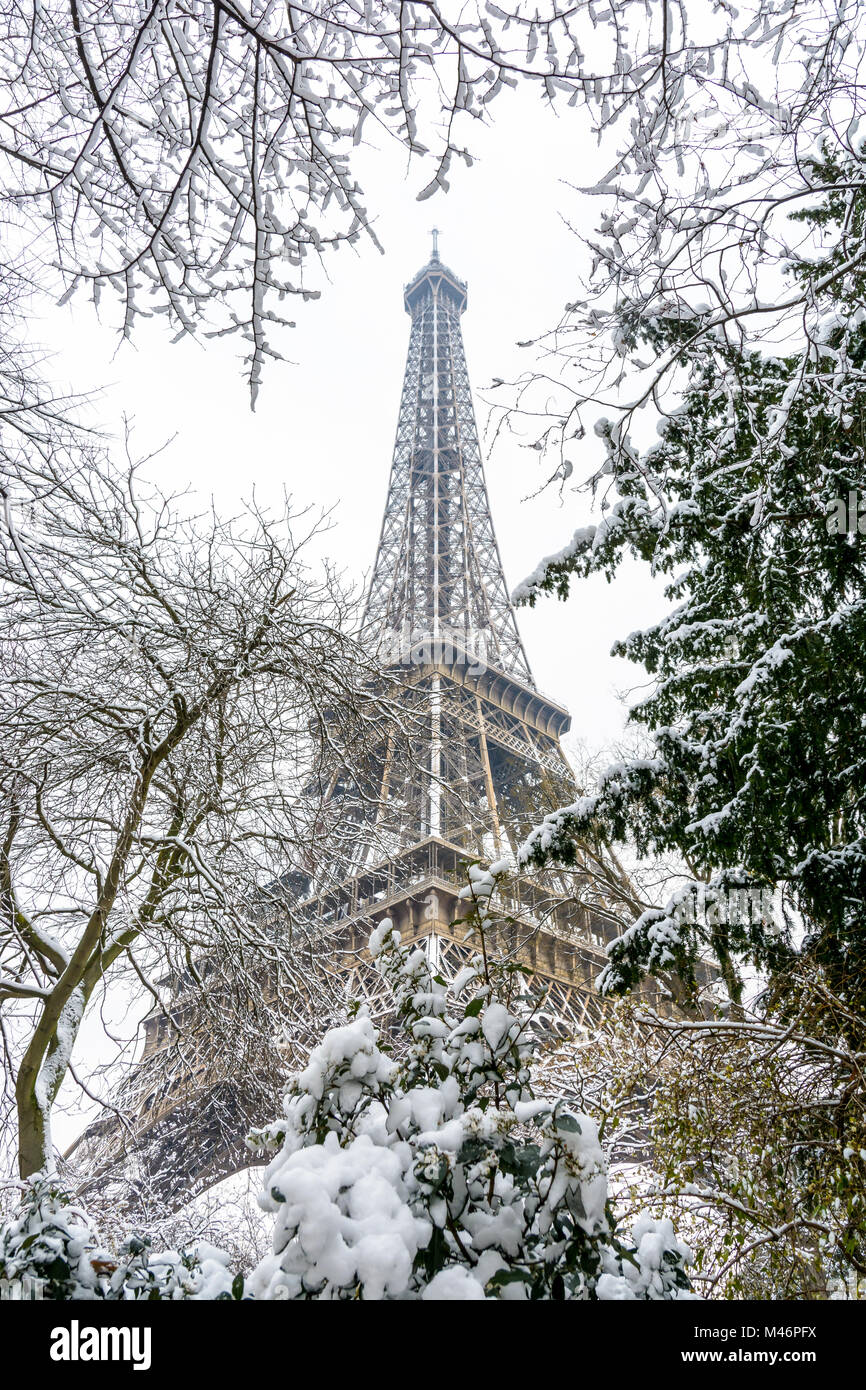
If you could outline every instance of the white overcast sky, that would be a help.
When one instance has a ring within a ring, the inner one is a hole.
[[[366,241],[330,257],[321,300],[297,305],[297,325],[285,342],[292,361],[268,365],[255,413],[251,413],[237,341],[173,342],[162,318],[142,323],[132,344],[119,343],[111,303],[103,299],[100,322],[84,297],[59,310],[45,303],[32,332],[54,355],[51,377],[83,391],[102,387],[93,418],[120,434],[123,414],[134,419],[134,453],[145,453],[174,438],[151,468],[169,488],[188,484],[226,509],[254,487],[261,499],[286,487],[300,505],[335,508],[328,550],[359,583],[371,570],[386,493],[409,329],[402,303],[402,287],[429,257],[431,226],[439,226],[441,258],[469,284],[469,304],[462,323],[482,438],[488,412],[480,396],[494,377],[508,378],[529,365],[531,356],[514,345],[557,323],[566,301],[577,296],[586,253],[561,216],[590,232],[601,215],[604,200],[576,195],[564,185],[593,183],[609,164],[595,147],[583,112],[565,109],[555,118],[532,92],[505,95],[493,105],[493,127],[468,132],[479,157],[473,169],[456,168],[450,191],[418,204],[415,197],[429,175],[407,167],[402,152],[367,157],[369,204],[385,256]],[[518,617],[538,686],[570,708],[574,734],[594,748],[617,738],[625,717],[616,693],[635,686],[641,673],[609,655],[613,640],[651,622],[664,610],[662,593],[636,565],[609,586],[600,576],[579,586],[566,606],[551,598]],[[510,588],[534,568],[541,556],[559,549],[589,516],[585,499],[550,492],[525,502],[540,480],[536,454],[507,439],[485,455],[494,521]],[[575,460],[575,478],[589,472],[593,436]]]

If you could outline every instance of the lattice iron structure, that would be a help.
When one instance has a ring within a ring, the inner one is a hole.
[[[407,940],[423,942],[443,972],[457,970],[466,953],[459,898],[467,859],[514,859],[518,844],[544,812],[572,799],[576,788],[559,740],[571,723],[567,711],[536,689],[511,606],[491,517],[460,325],[468,287],[439,260],[434,238],[433,257],[405,288],[404,300],[412,325],[386,508],[365,611],[365,635],[400,681],[407,720],[413,731],[408,748],[386,729],[362,798],[347,768],[334,770],[330,793],[335,802],[356,799],[360,810],[354,847],[329,864],[311,864],[298,879],[295,909],[343,979],[346,998],[362,999],[380,1016],[390,1007],[364,949],[372,924],[388,914]],[[167,1196],[183,1181],[187,1193],[206,1186],[249,1161],[241,1143],[249,1124],[272,1116],[250,1114],[252,1098],[241,1085],[232,1095],[232,1078],[209,1073],[205,1048],[194,1075],[172,1071],[174,1027],[156,1014],[146,1022],[145,1051],[123,1099],[132,1120],[134,1161]],[[614,929],[608,920],[576,902],[571,884],[515,872],[504,905],[512,920],[494,945],[521,958],[548,988],[542,1026],[559,1035],[598,1020],[601,1006],[593,986]],[[93,1126],[85,1138],[87,1167],[104,1166],[122,1136],[111,1120]]]
[[[387,743],[383,750],[375,842],[360,833],[354,872],[370,866],[383,853],[404,851],[429,835],[474,855],[498,858],[513,851],[540,811],[566,801],[574,783],[558,741],[571,722],[566,710],[538,692],[522,643],[506,583],[491,516],[460,323],[467,304],[467,286],[440,261],[434,241],[433,257],[404,289],[404,305],[411,318],[411,330],[386,507],[364,617],[365,635],[387,666],[401,673],[406,708],[420,732],[416,747],[397,764]]]
[[[460,324],[467,302],[467,286],[441,263],[437,254],[405,288],[405,305],[412,322],[388,496],[367,605],[366,624],[377,636],[383,656],[392,660],[421,642],[446,652],[449,646],[533,685],[532,678],[509,597],[491,517]]]

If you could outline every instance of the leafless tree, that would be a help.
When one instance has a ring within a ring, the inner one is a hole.
[[[558,385],[564,376],[560,355],[582,367],[574,398],[554,411],[541,440],[558,448],[583,430],[581,404],[621,396],[617,389],[636,314],[694,314],[698,299],[708,305],[695,333],[746,332],[782,309],[789,319],[808,314],[809,295],[793,291],[780,302],[778,272],[790,249],[787,214],[823,183],[807,157],[823,141],[840,154],[856,155],[864,92],[859,73],[864,21],[855,0],[752,0],[739,7],[693,0],[579,0],[568,7],[352,0],[299,5],[267,0],[137,0],[120,10],[102,0],[6,0],[1,12],[0,139],[6,197],[32,224],[50,228],[53,251],[43,253],[43,276],[52,260],[68,285],[111,286],[126,303],[126,332],[140,313],[167,313],[178,331],[242,332],[254,391],[286,298],[319,292],[306,258],[373,231],[359,179],[358,145],[396,140],[424,171],[420,198],[445,186],[453,159],[471,161],[470,126],[505,88],[530,82],[545,101],[587,112],[611,163],[609,173],[591,191],[604,200],[600,221],[588,236],[595,262],[585,300],[571,304],[561,325],[543,341]],[[678,358],[667,350],[648,367],[630,407],[650,401]],[[577,170],[562,169],[563,181],[580,183]]]
[[[780,1013],[765,999],[761,1010],[743,1009],[738,1017],[662,1018],[641,1002],[626,1001],[611,1010],[599,1030],[550,1051],[538,1060],[538,1093],[570,1093],[577,1104],[600,1118],[600,1133],[612,1166],[612,1189],[619,1218],[625,1221],[647,1208],[670,1217],[697,1257],[692,1276],[699,1291],[708,1298],[817,1298],[862,1296],[866,1258],[866,1093],[864,1081],[863,1020],[815,977],[788,981],[796,1006]]]
[[[101,0],[6,0],[0,25],[4,58],[0,67],[0,152],[6,164],[6,193],[31,222],[51,227],[54,260],[70,291],[79,283],[116,289],[125,303],[127,332],[139,313],[167,313],[178,331],[241,332],[246,340],[253,393],[266,357],[277,350],[267,333],[285,320],[284,299],[319,293],[305,266],[308,257],[365,234],[376,240],[355,170],[355,148],[369,137],[394,139],[428,166],[422,197],[446,183],[453,158],[471,159],[456,129],[462,116],[480,117],[493,97],[525,71],[541,81],[554,82],[559,60],[554,49],[535,64],[520,62],[486,10],[389,0],[297,4],[274,0],[141,0],[120,9]]]
[[[306,565],[299,518],[273,518],[254,507],[232,523],[201,515],[149,488],[135,465],[118,471],[95,449],[20,461],[0,542],[0,635],[4,660],[0,692],[0,968],[6,1070],[14,1078],[23,1176],[51,1162],[50,1111],[69,1067],[84,1012],[106,981],[126,974],[165,1008],[181,977],[222,1007],[222,1043],[240,1063],[239,1046],[262,1035],[263,970],[308,1007],[328,987],[301,962],[293,902],[300,879],[310,880],[325,857],[331,867],[355,844],[364,777],[352,778],[393,714],[386,682],[368,655],[347,635],[354,609],[333,573]],[[344,771],[337,797],[327,769]]]
[[[823,368],[832,381],[825,292],[834,288],[852,316],[863,312],[854,276],[866,257],[862,215],[857,210],[864,183],[862,122],[866,106],[862,66],[866,29],[862,8],[853,0],[830,4],[823,0],[752,0],[736,6],[691,0],[604,0],[569,12],[568,28],[585,46],[576,98],[587,103],[608,169],[590,186],[577,170],[562,170],[570,187],[597,200],[598,215],[575,229],[587,249],[588,275],[572,287],[561,321],[520,346],[535,350],[533,364],[515,382],[505,383],[497,407],[498,428],[515,426],[523,442],[539,453],[547,481],[606,492],[614,469],[637,468],[658,496],[660,526],[665,520],[664,479],[654,479],[640,454],[658,418],[675,408],[689,359],[703,344],[772,345],[779,352],[805,352],[803,372]],[[824,277],[791,279],[786,273],[793,255],[819,251],[814,231],[795,216],[832,193],[842,210],[822,249],[838,246]],[[574,472],[581,443],[602,412],[610,449],[604,468],[582,478]],[[776,416],[774,434],[784,427],[784,406]]]

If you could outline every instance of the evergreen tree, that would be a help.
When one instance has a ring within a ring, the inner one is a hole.
[[[597,791],[545,819],[522,849],[526,863],[574,862],[578,838],[591,833],[634,842],[641,853],[679,852],[695,880],[662,910],[646,912],[612,948],[602,984],[610,993],[626,991],[647,971],[675,970],[692,981],[699,956],[711,951],[737,999],[745,961],[780,979],[802,964],[818,966],[840,998],[866,1006],[866,529],[866,374],[866,270],[862,251],[866,205],[862,166],[826,158],[814,164],[816,179],[832,190],[815,208],[797,215],[831,245],[812,260],[793,260],[787,270],[821,311],[819,332],[786,357],[744,350],[720,329],[703,336],[680,309],[634,319],[629,349],[644,341],[677,349],[688,380],[680,405],[659,422],[660,442],[642,454],[607,421],[598,426],[609,447],[602,521],[577,532],[567,549],[543,562],[514,597],[532,605],[542,591],[566,596],[573,578],[600,571],[612,578],[625,555],[637,556],[669,579],[670,610],[662,621],[619,642],[614,651],[644,666],[653,678],[652,691],[629,716],[652,737],[648,756],[608,768]],[[780,889],[792,912],[725,910],[741,889]]]

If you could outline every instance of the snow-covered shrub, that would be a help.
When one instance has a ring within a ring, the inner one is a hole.
[[[186,1250],[152,1253],[150,1238],[133,1236],[124,1242],[116,1254],[102,1245],[90,1218],[53,1177],[38,1173],[25,1184],[19,1212],[0,1228],[0,1279],[37,1289],[40,1296],[50,1300],[157,1300],[241,1298],[244,1282],[230,1273],[228,1255],[212,1246],[202,1244]]]
[[[243,1276],[231,1273],[229,1254],[202,1241],[193,1247],[178,1251],[170,1250],[153,1253],[147,1237],[131,1237],[121,1248],[118,1267],[111,1279],[110,1291],[106,1296],[111,1298],[147,1300],[195,1300],[238,1299],[243,1296]]]
[[[450,984],[432,971],[424,951],[403,946],[387,919],[371,935],[369,949],[394,994],[399,1035],[394,1049],[362,1006],[347,1024],[331,1029],[289,1086],[284,1120],[249,1137],[251,1148],[275,1154],[268,1169],[261,1204],[276,1215],[273,1253],[262,1261],[248,1281],[247,1294],[265,1299],[671,1299],[690,1295],[685,1268],[691,1257],[667,1220],[639,1219],[626,1242],[617,1235],[607,1202],[606,1161],[592,1119],[570,1111],[564,1102],[534,1099],[529,1078],[531,1004],[519,967],[492,967],[486,956],[473,960]],[[473,865],[470,918],[483,931],[495,876]]]
[[[47,1176],[38,1174],[25,1185],[19,1210],[0,1230],[0,1277],[10,1283],[36,1281],[44,1297],[52,1300],[104,1298],[105,1277],[99,1272],[103,1261],[114,1262],[100,1246],[87,1213],[74,1204],[62,1186]]]

